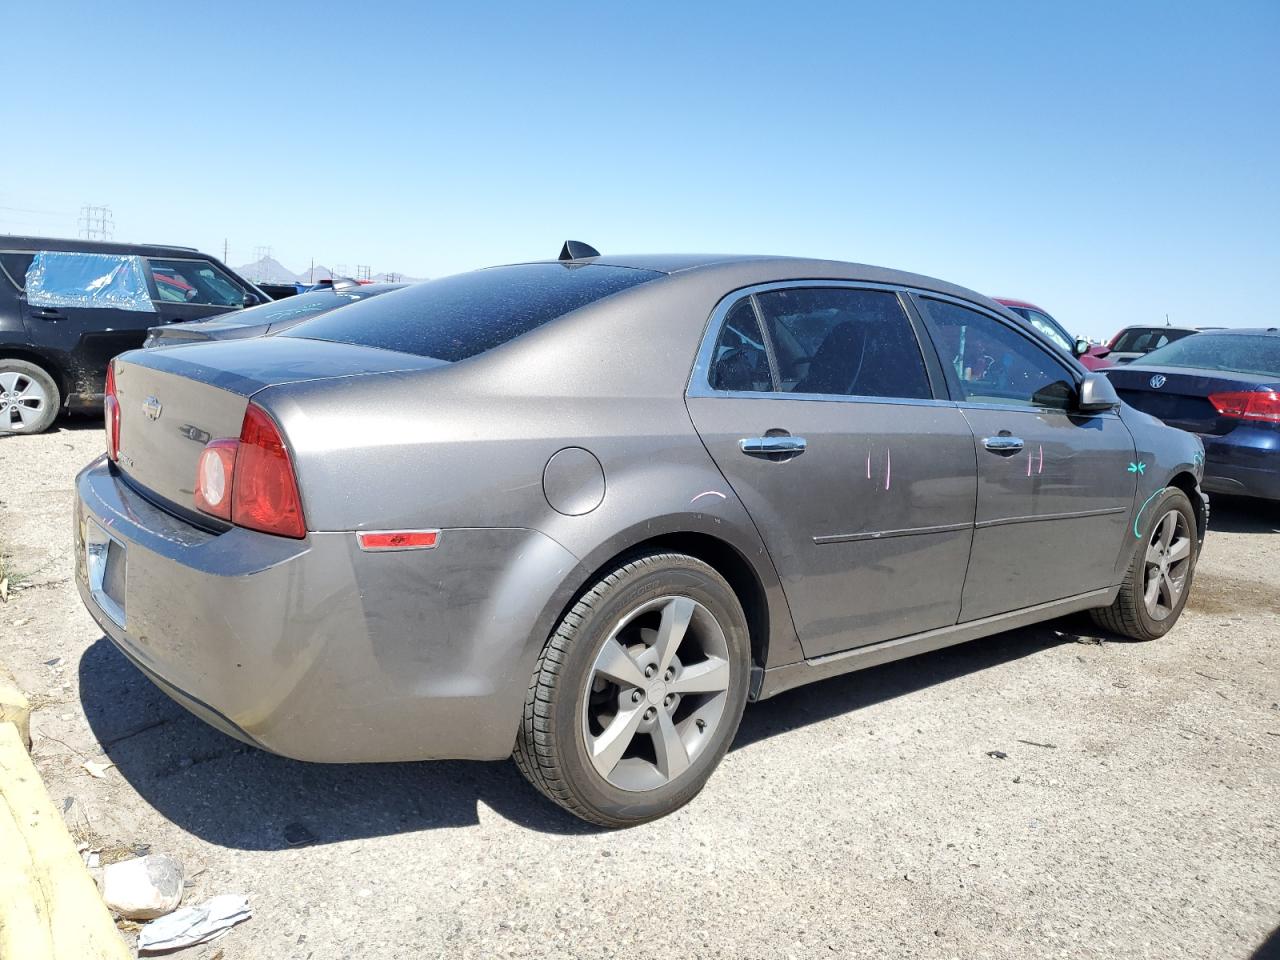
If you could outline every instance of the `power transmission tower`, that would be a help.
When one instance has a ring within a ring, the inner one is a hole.
[[[78,221],[80,238],[91,240],[111,240],[114,230],[114,222],[111,207],[103,205],[82,205]]]
[[[357,273],[356,280],[371,280],[371,267],[368,265],[357,265],[356,269]]]
[[[266,276],[266,261],[272,258],[272,247],[259,245],[255,247],[255,258],[253,266],[257,276],[253,278],[255,282],[269,280]]]

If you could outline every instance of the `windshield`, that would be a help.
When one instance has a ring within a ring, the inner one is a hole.
[[[1157,366],[1198,368],[1259,375],[1280,377],[1280,337],[1256,335],[1202,334],[1189,336],[1147,354],[1142,360],[1143,366]]]
[[[1112,351],[1129,352],[1146,353],[1193,335],[1195,331],[1155,327],[1131,328],[1120,333],[1111,346]]]

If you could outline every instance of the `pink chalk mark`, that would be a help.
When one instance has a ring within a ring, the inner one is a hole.
[[[1041,444],[1039,447],[1039,453],[1037,473],[1039,474],[1043,472],[1044,458],[1043,447]]]
[[[886,450],[886,467],[885,490],[889,490],[891,483],[891,451]]]

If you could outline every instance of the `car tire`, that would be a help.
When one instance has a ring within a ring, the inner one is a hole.
[[[1116,599],[1110,606],[1090,611],[1095,622],[1110,632],[1137,640],[1148,641],[1164,636],[1176,623],[1187,601],[1192,584],[1199,548],[1196,514],[1186,494],[1180,489],[1168,486],[1150,499],[1135,520],[1135,529],[1141,531],[1137,546]]]
[[[522,722],[513,754],[521,773],[548,798],[583,820],[606,827],[627,827],[672,813],[697,795],[732,743],[746,702],[750,667],[750,638],[741,604],[729,584],[708,564],[687,555],[666,552],[637,555],[622,562],[587,589],[560,622],[540,656],[528,690]]]
[[[61,396],[56,381],[42,368],[25,360],[0,358],[0,433],[39,433],[48,429],[57,417],[61,406]]]

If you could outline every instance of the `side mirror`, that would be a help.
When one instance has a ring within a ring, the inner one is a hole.
[[[1074,355],[1077,357],[1081,357],[1088,353],[1091,345],[1087,339],[1079,338],[1075,341],[1074,348]]]
[[[1080,386],[1077,409],[1083,412],[1102,412],[1116,408],[1120,403],[1120,399],[1109,379],[1105,375],[1098,373],[1087,373]]]
[[[252,293],[246,292],[243,297],[243,307],[249,307],[254,306],[260,303],[258,296]]]

